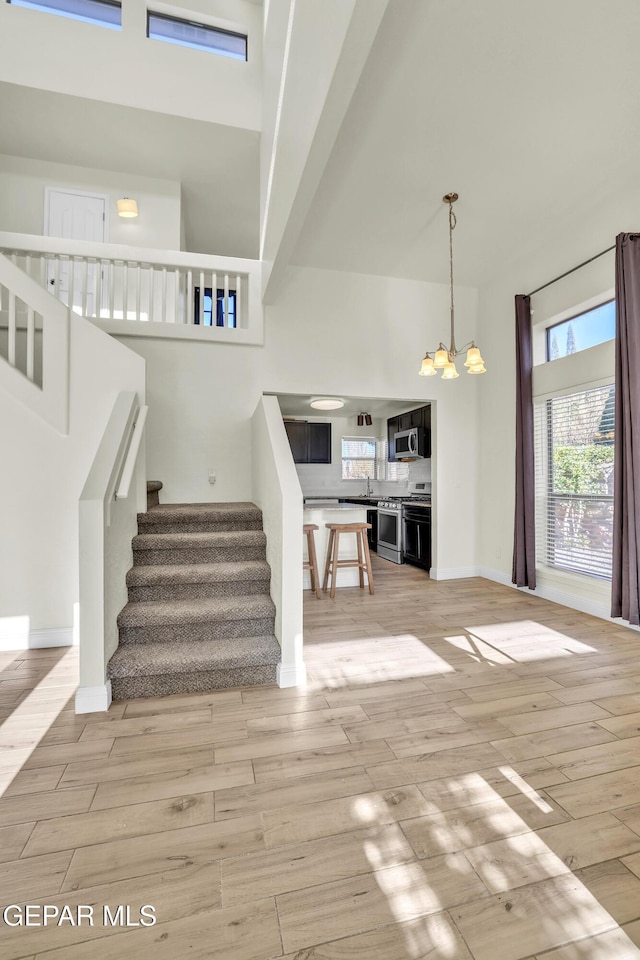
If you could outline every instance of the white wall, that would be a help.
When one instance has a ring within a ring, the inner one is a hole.
[[[262,37],[262,11],[258,5],[242,0],[174,0],[169,8],[175,14],[217,25],[249,34],[249,61],[245,62],[146,38],[146,0],[127,0],[122,6],[122,32],[4,3],[0,4],[0,80],[16,84],[255,130],[260,130],[261,106],[260,90]],[[157,2],[153,7],[160,13],[165,5]]]
[[[500,278],[481,292],[479,304],[480,322],[479,341],[487,368],[480,393],[480,433],[478,538],[480,565],[510,583],[513,544],[515,429],[515,345],[514,294],[529,292],[613,244],[618,233],[637,230],[640,186],[621,191],[616,184],[616,194],[586,205],[569,221],[555,223],[545,246],[526,249],[513,263],[504,265]],[[614,256],[610,253],[531,298],[534,324],[549,319],[614,287]],[[514,249],[518,248],[519,238],[514,237]]]
[[[107,238],[110,242],[175,250],[181,249],[181,199],[179,182],[35,160],[0,154],[0,227],[2,231],[44,235],[45,199],[45,186],[109,195],[109,218]],[[116,201],[125,195],[138,200],[139,216],[134,219],[119,218],[117,214]]]
[[[416,376],[426,345],[437,341],[447,332],[448,286],[299,268],[291,270],[279,304],[267,309],[265,348],[120,338],[147,360],[147,393],[150,410],[147,426],[147,475],[166,484],[161,496],[164,502],[251,499],[251,452],[250,419],[262,393],[324,394],[405,399],[409,393],[418,403],[432,400],[434,455],[433,497],[438,502],[433,520],[438,568],[453,575],[476,568],[475,517],[477,513],[476,493],[477,423],[478,399],[486,379],[461,375],[457,381],[445,382],[440,377],[422,378]],[[476,292],[461,287],[456,295],[459,338],[462,343],[476,335]],[[214,488],[206,480],[210,467],[218,474]],[[442,536],[438,522],[442,516]]]
[[[30,630],[62,630],[70,635],[74,620],[74,605],[78,599],[78,500],[117,393],[121,390],[134,390],[144,397],[144,364],[138,356],[89,323],[71,313],[71,346],[72,376],[70,396],[70,428],[68,437],[61,436],[9,395],[3,394],[0,405],[0,438],[4,467],[0,472],[1,537],[0,570],[0,632],[4,618],[27,618]]]

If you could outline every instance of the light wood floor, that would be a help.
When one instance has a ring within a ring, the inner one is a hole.
[[[183,960],[523,960],[630,960],[640,953],[640,812],[640,634],[480,579],[433,583],[421,571],[375,560],[376,595],[353,588],[339,590],[335,600],[305,598],[307,690],[257,688],[113,705],[108,714],[74,717],[75,651],[46,650],[0,655],[0,904],[94,905],[94,925],[10,927],[0,921],[0,957],[57,960]],[[134,923],[143,904],[155,906],[155,927],[104,927],[102,909],[127,904]]]

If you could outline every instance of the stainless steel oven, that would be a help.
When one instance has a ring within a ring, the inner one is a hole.
[[[402,515],[402,505],[401,501],[383,500],[378,502],[378,526],[377,551],[379,556],[396,563],[403,563],[403,551],[402,534],[403,530]]]

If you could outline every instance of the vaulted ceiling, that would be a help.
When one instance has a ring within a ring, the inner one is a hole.
[[[448,276],[445,192],[457,190],[456,281],[480,286],[504,267],[519,249],[535,249],[560,221],[634,182],[640,162],[640,86],[637,82],[637,52],[640,47],[640,4],[631,0],[391,0],[300,235],[292,262],[300,265],[444,282]],[[259,133],[4,83],[0,85],[0,151],[14,155],[181,180],[188,249],[251,257],[258,256]]]
[[[536,248],[560,220],[636,180],[640,159],[640,86],[637,81],[637,52],[640,47],[640,5],[630,0],[391,0],[298,243],[294,262],[318,267],[446,282],[448,271],[447,214],[442,195],[457,190],[456,281],[478,286],[499,271],[519,249]]]

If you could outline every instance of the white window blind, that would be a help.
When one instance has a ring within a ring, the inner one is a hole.
[[[386,481],[397,482],[406,482],[409,478],[409,464],[406,462],[388,462],[388,441],[385,439],[377,441],[377,456],[378,462],[377,479]]]
[[[377,479],[376,464],[376,439],[371,437],[342,437],[342,480],[356,480]]]
[[[614,421],[615,387],[611,385],[549,399],[536,406],[536,496],[537,560],[545,565],[607,580],[611,579],[613,515]]]

